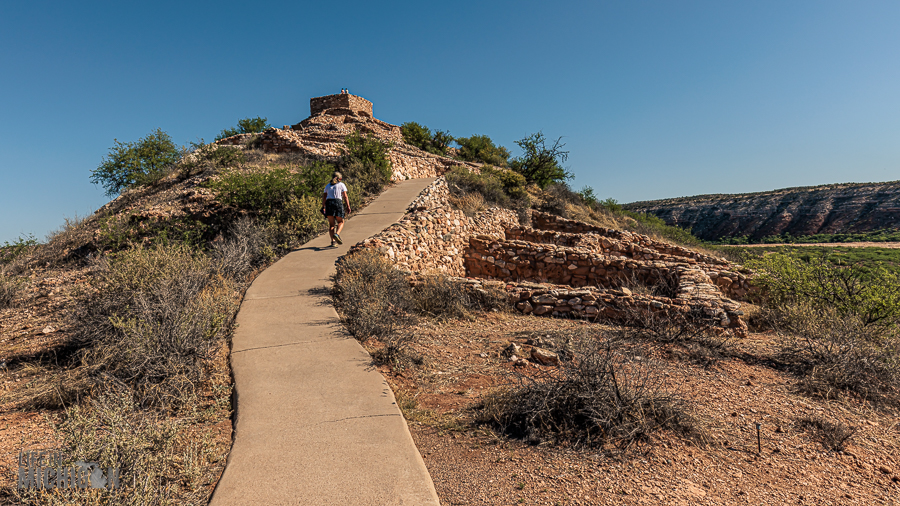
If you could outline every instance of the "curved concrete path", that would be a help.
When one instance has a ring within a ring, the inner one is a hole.
[[[331,303],[329,277],[334,271],[334,261],[353,245],[401,219],[408,204],[434,179],[413,179],[390,188],[358,214],[349,219],[342,235],[345,245],[330,249],[327,233],[307,243],[262,272],[247,291],[238,314],[231,356],[235,382],[237,412],[234,444],[223,475],[213,495],[212,506],[260,504],[403,505],[440,505],[431,479],[389,387],[379,372],[372,368],[370,355],[344,330]]]

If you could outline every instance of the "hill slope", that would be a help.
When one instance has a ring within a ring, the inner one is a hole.
[[[729,237],[746,235],[753,239],[786,233],[797,236],[825,233],[860,233],[900,226],[900,181],[878,183],[853,183],[791,188],[756,193],[703,195],[626,204],[625,209],[653,214],[663,219],[668,224],[691,230],[694,235],[706,240],[716,240]]]

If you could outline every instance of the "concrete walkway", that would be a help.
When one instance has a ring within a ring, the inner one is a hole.
[[[225,471],[212,498],[212,506],[261,504],[372,505],[439,505],[435,488],[387,383],[371,365],[371,357],[341,326],[331,302],[329,277],[334,271],[334,261],[352,245],[380,231],[402,218],[407,205],[434,179],[415,179],[400,183],[386,191],[344,226],[344,245],[330,249],[327,233],[309,242],[265,270],[248,289],[238,314],[231,357],[235,383],[237,412],[234,443]]]

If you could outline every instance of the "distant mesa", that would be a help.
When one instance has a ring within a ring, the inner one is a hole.
[[[662,219],[668,224],[691,230],[694,235],[707,241],[745,235],[754,240],[786,233],[795,236],[822,234],[862,233],[885,229],[900,229],[900,181],[879,183],[851,183],[791,188],[756,193],[703,195],[626,204],[625,209],[652,214]]]

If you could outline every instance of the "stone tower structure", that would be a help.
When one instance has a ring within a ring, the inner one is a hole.
[[[315,116],[324,113],[325,111],[332,110],[336,113],[351,114],[371,118],[373,117],[373,103],[361,97],[349,94],[336,94],[319,97],[310,98],[310,116]]]

